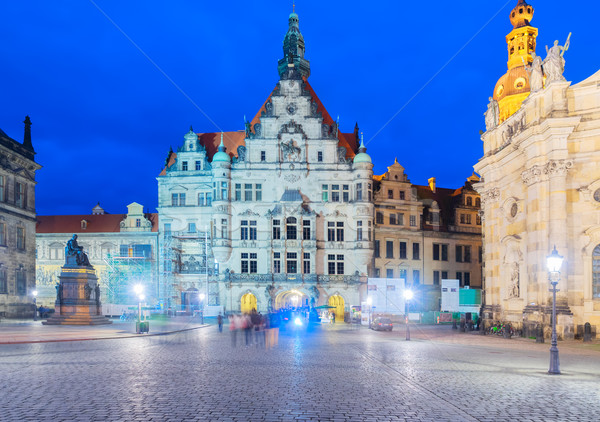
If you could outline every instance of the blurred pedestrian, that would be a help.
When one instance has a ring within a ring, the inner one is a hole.
[[[219,312],[217,319],[219,332],[222,332],[223,330],[223,316]]]
[[[239,325],[238,321],[238,317],[233,314],[229,316],[230,325],[229,325],[231,336],[232,343],[232,347],[236,348],[237,339],[238,325]]]

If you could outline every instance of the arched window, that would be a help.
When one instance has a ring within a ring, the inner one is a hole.
[[[286,239],[290,239],[293,240],[297,239],[297,221],[295,217],[288,217],[286,220]]]
[[[480,207],[481,206],[481,202],[480,198],[476,198],[475,205],[476,203],[476,207]]]
[[[468,206],[472,206],[472,197],[467,197],[466,201],[466,205]]]
[[[593,260],[593,279],[592,283],[593,291],[593,298],[600,298],[600,245],[597,245],[594,250],[592,258]]]

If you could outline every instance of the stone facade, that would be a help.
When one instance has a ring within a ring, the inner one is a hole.
[[[35,288],[36,265],[35,260],[35,223],[36,219],[35,200],[35,172],[41,168],[34,160],[35,153],[31,142],[30,121],[28,115],[25,120],[25,135],[23,144],[16,141],[0,130],[0,314],[9,317],[33,317],[33,292]]]
[[[484,156],[474,168],[483,176],[477,187],[482,196],[484,216],[485,262],[485,317],[489,320],[504,320],[523,327],[526,333],[531,333],[542,323],[548,336],[550,330],[552,299],[546,266],[546,258],[555,246],[564,259],[559,282],[557,328],[560,337],[573,337],[587,321],[600,329],[600,218],[600,71],[576,86],[564,81],[555,81],[527,98],[519,110],[499,126],[483,134]]]
[[[168,155],[166,168],[158,178],[160,231],[165,234],[161,251],[161,270],[168,297],[177,305],[185,301],[182,293],[207,292],[209,304],[234,311],[255,307],[262,312],[288,304],[294,296],[298,305],[334,303],[340,315],[352,305],[360,305],[360,288],[365,283],[372,261],[373,206],[372,201],[372,165],[366,153],[358,147],[358,128],[352,133],[340,133],[338,122],[331,118],[308,83],[309,65],[304,56],[304,42],[299,32],[297,15],[293,12],[285,44],[284,61],[279,64],[280,80],[254,119],[246,124],[245,131],[216,134],[197,134],[192,131],[185,135],[184,145]],[[181,249],[181,238],[194,238]],[[192,258],[201,265],[185,265]],[[214,263],[218,266],[218,274],[213,274]],[[178,267],[168,271],[174,261]],[[186,272],[181,269],[196,268]]]
[[[375,233],[373,277],[404,279],[407,285],[420,295],[414,302],[417,310],[439,310],[441,279],[459,279],[462,287],[482,288],[482,273],[480,201],[479,195],[471,185],[480,179],[474,175],[468,179],[463,187],[454,190],[436,187],[434,177],[428,186],[413,185],[409,180],[402,166],[396,161],[384,175],[374,176],[375,188]]]
[[[39,293],[38,303],[53,307],[56,297],[55,287],[65,261],[65,246],[72,234],[77,234],[79,243],[87,254],[90,262],[95,269],[102,294],[102,305],[136,303],[131,293],[131,285],[141,283],[145,286],[146,295],[151,303],[159,299],[157,270],[158,233],[157,214],[143,213],[143,206],[134,202],[127,206],[128,214],[107,214],[98,204],[89,215],[72,215],[38,216],[36,239],[37,257],[37,286]]]

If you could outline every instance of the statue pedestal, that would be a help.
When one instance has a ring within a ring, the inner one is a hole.
[[[99,295],[100,293],[94,268],[90,266],[79,266],[71,260],[67,258],[67,264],[62,267],[62,271],[59,277],[60,282],[58,288],[57,299],[55,303],[55,312],[53,316],[46,321],[42,322],[45,325],[100,325],[113,323],[109,319],[102,315],[102,309]]]

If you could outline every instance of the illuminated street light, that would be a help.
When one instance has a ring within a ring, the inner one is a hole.
[[[204,314],[203,316],[204,304],[205,295],[204,293],[200,293],[199,295],[200,303],[200,310],[201,324],[204,324]]]
[[[142,310],[142,301],[144,301],[145,297],[144,293],[143,292],[143,286],[140,284],[136,284],[134,287],[134,291],[136,294],[138,298],[138,318],[136,326],[136,330],[137,334],[141,334],[144,330],[145,326],[145,323],[143,327],[141,318]]]
[[[551,254],[547,258],[547,267],[549,275],[549,280],[552,287],[549,291],[553,293],[552,316],[552,329],[550,355],[550,364],[548,373],[557,375],[561,373],[559,367],[559,353],[557,345],[556,320],[556,294],[559,290],[555,288],[560,279],[560,270],[563,261],[563,257],[559,255],[556,249],[556,245]]]
[[[414,295],[411,289],[405,289],[404,293],[404,297],[406,302],[406,340],[410,342],[409,316],[409,309],[410,301],[413,297]]]

